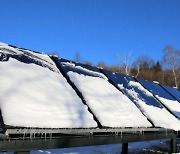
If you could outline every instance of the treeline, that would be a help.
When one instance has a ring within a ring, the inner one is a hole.
[[[146,56],[142,55],[132,62],[130,60],[131,58],[129,53],[121,53],[121,55],[116,56],[119,60],[119,64],[110,66],[106,65],[104,62],[100,62],[95,66],[111,71],[133,76],[150,81],[156,81],[162,84],[180,88],[180,51],[175,49],[171,46],[167,46],[163,51],[162,55],[163,55],[161,60],[157,61],[156,61],[148,56]],[[86,62],[86,64],[90,65],[94,65],[92,63],[88,62]],[[80,57],[79,53],[76,58]],[[75,59],[76,62],[79,59]]]

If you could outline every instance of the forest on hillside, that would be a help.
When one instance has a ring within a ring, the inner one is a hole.
[[[150,81],[156,81],[162,84],[174,87],[180,88],[180,50],[175,49],[171,46],[166,46],[164,50],[162,52],[162,58],[158,61],[156,61],[152,58],[148,56],[144,55],[139,56],[138,58],[133,61],[131,61],[131,53],[123,52],[125,53],[118,54],[115,56],[119,59],[119,64],[109,66],[104,63],[106,62],[100,62],[96,65],[95,65],[90,62],[85,61],[84,63],[90,65],[95,66],[114,72],[116,72],[132,76]],[[78,62],[82,62],[81,58],[78,52],[77,52],[74,58],[74,61]]]

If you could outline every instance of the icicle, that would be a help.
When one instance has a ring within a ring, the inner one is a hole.
[[[50,133],[50,141],[52,138],[52,133]]]
[[[45,133],[45,141],[46,139],[46,131]]]
[[[24,141],[25,137],[26,134],[24,130],[23,135],[23,139]]]

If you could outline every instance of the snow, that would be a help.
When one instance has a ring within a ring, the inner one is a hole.
[[[96,71],[94,71],[84,68],[80,66],[77,66],[73,63],[66,62],[62,62],[63,65],[73,67],[84,72],[88,73],[92,75],[92,73],[94,77],[95,76],[102,78],[106,80],[108,80],[108,78],[103,74]]]
[[[80,99],[61,74],[49,70],[48,68],[33,64],[26,64],[20,62],[15,59],[10,58],[9,61],[0,63],[0,86],[1,84],[0,93],[0,106],[4,122],[7,125],[25,127],[51,128],[83,128],[96,127],[97,125],[92,116],[89,112],[87,106],[83,104]]]
[[[135,86],[139,89],[145,94],[143,95],[149,96],[153,96],[152,94],[142,87],[139,83],[131,81],[128,83],[130,84],[132,88],[132,92],[131,90],[127,90],[130,96],[134,97],[134,98],[136,102],[143,110],[146,114],[148,118],[152,120],[154,125],[158,127],[162,127],[170,129],[179,130],[180,130],[180,121],[171,114],[163,107],[164,108],[160,107],[160,108],[155,106],[146,104],[146,100],[143,100],[143,102],[140,98],[139,93],[136,93],[133,87],[134,86]],[[175,105],[171,103],[173,102],[169,102],[168,105],[173,107]]]
[[[90,146],[82,147],[65,148],[57,149],[47,149],[43,150],[31,151],[31,154],[114,154],[121,153],[122,151],[122,144],[111,144],[109,145]],[[168,140],[153,140],[153,141],[135,142],[129,143],[128,148],[128,152],[129,154],[140,153],[150,153],[148,152],[155,153],[167,153],[169,150],[169,145]]]
[[[59,71],[56,67],[54,63],[47,54],[40,53],[36,53],[25,49],[15,48],[3,43],[0,43],[0,53],[8,54],[13,55],[20,55],[18,56],[24,55],[28,57],[29,58],[42,63],[42,65],[46,67],[47,65],[50,69],[51,67],[53,71],[59,72]]]
[[[64,69],[67,69],[67,73],[71,80],[76,86],[80,91],[85,99],[87,104],[92,111],[103,126],[114,127],[150,127],[151,125],[148,121],[134,104],[124,95],[105,79],[100,77],[104,76],[102,73],[98,72],[99,77],[94,75],[94,74],[98,74],[94,71],[88,71],[88,76],[86,72],[88,70],[83,68],[79,69],[79,67],[75,66],[75,68],[71,67],[69,67],[70,65],[65,66],[65,64],[63,65]]]
[[[153,97],[152,93],[151,93],[142,86],[141,85],[140,83],[133,81],[131,81],[127,84],[129,84],[129,86],[138,88],[139,90],[143,92],[146,96]]]
[[[104,71],[104,72],[124,93],[125,94],[138,106],[147,118],[151,120],[153,124],[157,127],[162,127],[168,129],[180,130],[180,121],[167,111],[153,96],[152,93],[151,93],[147,90],[139,83],[135,81],[132,77],[116,73],[117,74],[113,74],[113,73],[108,71]]]
[[[169,109],[178,117],[180,118],[180,103],[176,100],[170,100],[163,97],[161,97],[158,95],[155,96]]]
[[[55,149],[48,149],[36,150],[30,151],[30,154],[117,154],[122,152],[122,144],[111,144],[107,145],[90,146],[80,147],[65,148]],[[170,149],[170,147],[169,140],[163,139],[165,140],[157,140],[138,142],[133,142],[128,144],[128,153],[130,154],[149,153],[169,153]],[[11,152],[0,152],[0,154],[14,154]],[[178,144],[177,145],[177,152],[176,154],[180,151],[179,148],[179,142],[177,139]]]
[[[151,82],[139,79],[138,80],[140,83],[141,81],[141,84],[150,91],[151,91],[153,95],[155,95],[157,99],[161,101],[161,103],[165,106],[179,118],[180,118],[180,103],[173,97],[161,87],[157,84],[155,83],[151,83]]]

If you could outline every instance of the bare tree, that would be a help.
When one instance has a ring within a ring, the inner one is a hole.
[[[124,69],[124,73],[127,75],[130,75],[131,71],[132,62],[131,55],[132,57],[132,52],[124,52],[120,54],[119,53],[116,55],[118,59],[120,62],[121,67]]]
[[[168,69],[172,70],[172,74],[173,72],[175,86],[178,87],[180,86],[180,52],[179,50],[175,50],[172,46],[168,46],[164,49],[163,54],[163,62],[167,68]]]
[[[132,63],[132,68],[137,70],[137,72],[135,76],[135,77],[139,77],[138,76],[140,72],[140,71],[144,70],[148,70],[153,68],[155,64],[154,60],[148,56],[144,55],[140,56]]]

